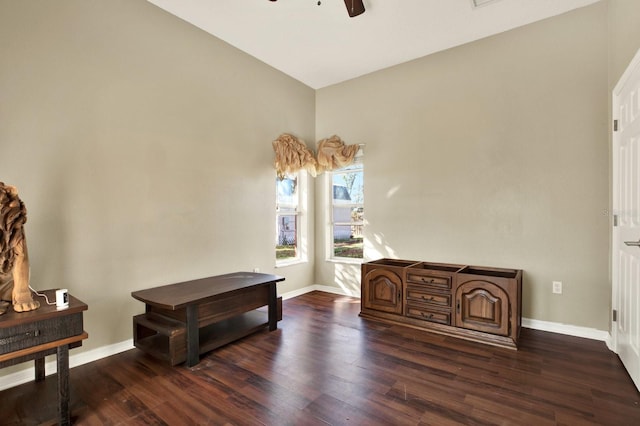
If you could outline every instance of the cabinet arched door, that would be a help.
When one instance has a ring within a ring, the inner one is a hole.
[[[492,333],[492,334],[508,336],[510,331],[509,322],[509,299],[507,294],[502,288],[495,284],[490,282],[479,280],[473,280],[458,284],[456,292],[456,326],[468,329]]]
[[[385,269],[374,269],[366,273],[362,283],[364,300],[363,299],[364,307],[380,311],[398,314],[402,314],[402,278],[397,274],[392,271]]]

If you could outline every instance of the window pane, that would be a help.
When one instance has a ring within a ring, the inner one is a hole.
[[[363,221],[363,207],[348,207],[334,206],[333,210],[334,220],[333,230],[334,256],[338,257],[359,258],[363,258],[363,237],[362,233]]]
[[[297,255],[297,215],[278,215],[277,220],[277,236],[278,240],[276,246],[276,259],[280,259],[295,258]]]
[[[361,164],[355,164],[332,173],[332,205],[333,256],[345,258],[363,258],[363,232],[362,234],[364,210],[362,205],[364,201],[363,180],[363,170]]]
[[[340,170],[340,172],[333,172],[333,193],[334,203],[364,203],[363,180],[363,172],[361,166],[354,168],[351,166]]]
[[[277,201],[278,205],[284,204],[289,205],[297,205],[298,201],[298,186],[297,177],[285,177],[283,180],[276,179],[277,189]]]
[[[283,179],[276,179],[276,218],[277,222],[276,237],[276,261],[296,260],[299,256],[298,245],[298,205],[299,201],[298,184],[298,175],[285,176]]]

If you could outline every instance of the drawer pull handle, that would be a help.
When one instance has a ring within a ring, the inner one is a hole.
[[[431,313],[429,314],[428,315],[423,312],[421,312],[421,316],[424,317],[429,318],[427,319],[432,319],[434,316],[435,315]]]
[[[434,297],[432,296],[428,297],[424,296],[422,296],[422,299],[428,301],[433,301],[434,299]]]
[[[434,283],[435,280],[433,279],[428,280],[427,278],[423,277],[421,277],[422,282],[427,283]]]
[[[34,330],[30,330],[16,335],[10,336],[0,339],[0,345],[5,345],[15,343],[36,337],[39,337],[41,334],[40,330],[36,329]]]

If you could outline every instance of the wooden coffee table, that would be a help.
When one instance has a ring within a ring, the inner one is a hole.
[[[232,273],[132,292],[132,297],[145,303],[145,313],[134,317],[134,345],[142,350],[176,365],[185,361],[188,367],[198,364],[200,354],[205,353],[243,337],[267,326],[270,331],[277,329],[278,303],[276,288],[276,282],[284,281],[283,277],[268,274],[244,272]],[[268,306],[267,312],[257,309]]]

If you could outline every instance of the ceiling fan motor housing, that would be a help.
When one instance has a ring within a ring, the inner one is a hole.
[[[365,12],[365,8],[363,2],[363,0],[344,0],[346,6],[350,17],[354,17],[359,15]]]

